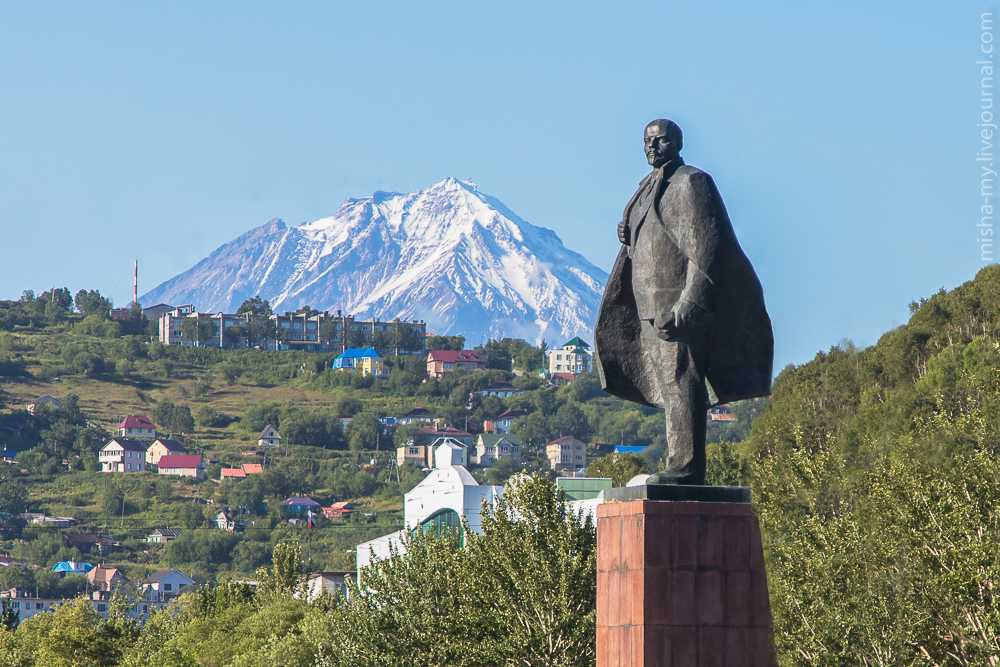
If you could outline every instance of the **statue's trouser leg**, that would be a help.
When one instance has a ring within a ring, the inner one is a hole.
[[[657,389],[664,406],[666,421],[666,476],[680,483],[692,484],[704,484],[705,468],[705,445],[708,398],[703,375],[700,369],[703,365],[698,346],[682,342],[668,342],[656,337],[655,329],[644,327],[644,348],[654,350]]]

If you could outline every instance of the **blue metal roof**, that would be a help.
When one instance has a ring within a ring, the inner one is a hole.
[[[380,358],[379,353],[372,347],[366,347],[362,348],[348,348],[334,359],[332,365],[333,368],[353,368],[357,360],[364,358]]]
[[[648,448],[648,445],[642,444],[636,444],[634,445],[617,445],[613,448],[614,453],[623,454],[640,454]]]
[[[86,562],[62,561],[53,566],[52,571],[58,573],[69,573],[73,574],[80,573],[86,573],[94,567],[91,563]]]

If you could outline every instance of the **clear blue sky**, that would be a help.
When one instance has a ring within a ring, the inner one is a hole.
[[[120,304],[130,299],[130,261],[140,259],[143,290],[171,277],[235,236],[276,216],[294,224],[332,213],[344,198],[382,190],[412,191],[447,176],[471,178],[530,221],[555,229],[567,244],[608,270],[616,250],[615,229],[622,207],[647,168],[640,149],[643,124],[659,115],[676,119],[685,131],[685,159],[715,175],[743,244],[761,276],[776,332],[777,366],[801,361],[846,337],[864,345],[906,320],[908,302],[971,278],[980,267],[977,231],[978,6],[971,3],[873,2],[506,2],[498,3],[402,2],[235,3],[8,3],[0,15],[0,128],[0,299],[57,286],[98,288]]]

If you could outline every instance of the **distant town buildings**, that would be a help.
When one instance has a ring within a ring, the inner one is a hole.
[[[593,357],[590,345],[578,337],[574,337],[561,346],[546,351],[546,367],[550,376],[561,373],[564,378],[568,376],[573,377],[591,370]]]
[[[155,612],[163,608],[179,595],[193,589],[195,581],[178,570],[162,570],[151,573],[135,588],[128,587],[128,581],[120,569],[101,566],[93,567],[87,562],[76,566],[90,566],[85,569],[89,592],[82,596],[101,617],[108,618],[112,594],[121,591],[129,601],[128,617],[143,623]],[[18,616],[18,621],[22,622],[36,615],[48,612],[74,599],[40,597],[33,591],[19,586],[0,592],[0,596]],[[60,567],[68,563],[58,563],[53,571]],[[79,569],[70,573],[79,574]]]
[[[504,399],[506,399],[521,393],[521,390],[506,382],[499,382],[491,384],[484,388],[477,391],[477,395],[484,397],[489,396]]]
[[[503,491],[503,487],[479,485],[464,466],[452,464],[446,455],[437,457],[436,466],[418,485],[404,495],[404,529],[358,545],[356,549],[356,561],[359,575],[369,563],[387,558],[393,553],[404,553],[407,544],[403,538],[408,531],[420,530],[437,533],[451,530],[462,536],[463,518],[471,531],[481,532],[483,503],[493,507]],[[443,455],[446,448],[441,449]]]
[[[426,362],[427,366],[427,376],[432,379],[438,379],[451,372],[480,370],[485,368],[485,363],[473,350],[433,350],[428,353]]]
[[[288,313],[266,317],[251,314],[201,313],[189,304],[163,312],[159,317],[159,339],[162,344],[200,347],[239,348],[253,347],[276,350],[342,351],[352,348],[373,347],[381,354],[418,354],[424,352],[426,325],[423,321],[401,321],[357,320],[352,316],[337,313]]]

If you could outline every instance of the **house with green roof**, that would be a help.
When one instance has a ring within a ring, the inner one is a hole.
[[[489,467],[502,460],[508,460],[515,463],[520,461],[522,448],[521,443],[517,438],[511,435],[502,433],[482,433],[477,437],[476,446],[475,463],[483,467]]]
[[[555,377],[570,381],[580,374],[589,372],[592,367],[593,354],[590,345],[579,337],[573,337],[561,346],[546,351],[546,369],[550,377]]]

